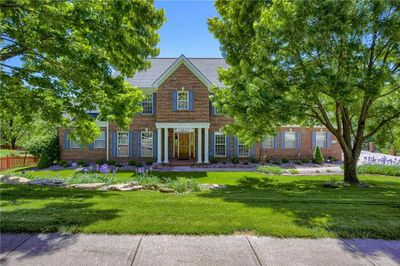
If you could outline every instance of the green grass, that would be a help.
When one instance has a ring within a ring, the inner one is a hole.
[[[337,189],[323,188],[324,181],[334,179],[339,180],[341,176],[269,176],[262,174],[247,172],[207,172],[179,173],[175,172],[159,173],[155,175],[172,178],[183,177],[194,177],[201,183],[215,183],[228,185],[226,189],[211,191],[194,192],[185,194],[167,194],[151,191],[121,192],[110,191],[106,192],[30,186],[17,186],[1,184],[0,204],[1,208],[0,223],[2,232],[68,232],[132,234],[233,234],[242,232],[281,237],[362,237],[392,239],[400,239],[400,178],[377,176],[360,176],[361,180],[374,186],[367,188],[348,187]],[[118,173],[125,176],[130,173]]]
[[[400,165],[392,166],[393,165],[388,165],[368,164],[364,164],[366,165],[361,165],[357,167],[357,172],[360,174],[375,174],[393,176],[400,176]]]
[[[283,173],[283,169],[281,167],[275,166],[258,166],[256,171],[267,174],[272,174],[279,175]]]

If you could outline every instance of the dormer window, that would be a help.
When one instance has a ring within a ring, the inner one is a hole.
[[[177,94],[177,110],[189,110],[189,92],[187,91],[178,91]]]

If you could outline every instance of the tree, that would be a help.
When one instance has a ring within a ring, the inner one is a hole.
[[[217,0],[215,5],[221,17],[209,19],[209,29],[221,43],[221,48],[230,68],[219,72],[220,77],[227,87],[214,89],[215,96],[213,100],[217,106],[221,107],[224,113],[234,118],[235,122],[232,128],[249,139],[255,139],[271,133],[272,129],[289,123],[310,124],[322,124],[337,138],[344,154],[344,180],[355,185],[359,181],[355,170],[363,142],[380,131],[383,127],[399,121],[400,113],[400,84],[399,79],[400,57],[400,21],[399,2],[387,0],[369,1],[347,1],[343,0],[311,1],[299,0],[291,1],[279,0],[271,2],[263,0],[246,2]]]
[[[160,49],[156,48],[159,38],[157,31],[164,22],[164,11],[155,9],[152,1],[143,0],[139,1],[132,0],[84,1],[77,0],[65,1],[57,1],[45,0],[41,1],[5,0],[0,3],[1,14],[0,43],[1,87],[0,98],[12,100],[14,104],[22,106],[28,104],[30,109],[39,113],[44,120],[74,129],[71,133],[73,140],[79,139],[83,143],[90,143],[95,138],[98,131],[91,116],[86,113],[90,110],[100,110],[100,118],[114,121],[121,127],[127,127],[132,121],[133,115],[140,110],[139,104],[143,97],[141,92],[124,81],[124,76],[132,76],[135,72],[146,69],[150,65],[146,58],[157,55]],[[11,64],[9,60],[17,60],[22,62],[21,66]],[[12,88],[18,88],[22,94],[15,93]],[[114,71],[118,71],[119,75],[113,75]]]

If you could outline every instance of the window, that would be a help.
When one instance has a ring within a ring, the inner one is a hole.
[[[144,99],[141,104],[142,104],[143,109],[142,114],[153,114],[153,95],[151,94],[146,94]]]
[[[145,131],[141,133],[141,156],[144,157],[152,157],[153,155],[153,132],[149,131]]]
[[[319,148],[323,148],[327,147],[327,137],[326,132],[316,132],[316,146],[321,147]]]
[[[78,140],[78,142],[73,142],[75,141],[70,140],[70,148],[73,149],[80,149],[81,147],[81,145]]]
[[[177,94],[177,110],[189,110],[189,92],[187,91],[178,91]]]
[[[291,149],[296,148],[296,132],[286,131],[284,133],[284,147],[287,149]]]
[[[223,133],[219,133],[219,132],[214,134],[214,151],[215,157],[225,157],[226,155],[226,137]]]
[[[128,157],[129,155],[129,133],[127,132],[117,132],[117,143],[118,151],[117,156],[120,157]]]
[[[100,136],[97,137],[94,142],[94,148],[105,148],[105,138],[106,134],[105,131],[101,131],[101,132]]]
[[[214,115],[220,115],[222,112],[222,108],[218,107],[214,107],[216,106],[212,107],[214,108]]]
[[[269,136],[263,140],[262,143],[262,148],[265,149],[270,149],[274,147],[274,138],[273,136]]]
[[[238,142],[238,146],[239,152],[238,156],[241,157],[248,157],[249,155],[249,149],[243,142],[242,144],[239,138]]]

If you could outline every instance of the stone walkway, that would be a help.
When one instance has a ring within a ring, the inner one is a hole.
[[[50,234],[14,234],[2,233],[0,237],[0,265],[151,265],[325,265],[400,265],[400,241],[391,241],[364,239],[343,240],[339,239],[281,239],[266,237],[242,236],[152,236],[118,235]]]

